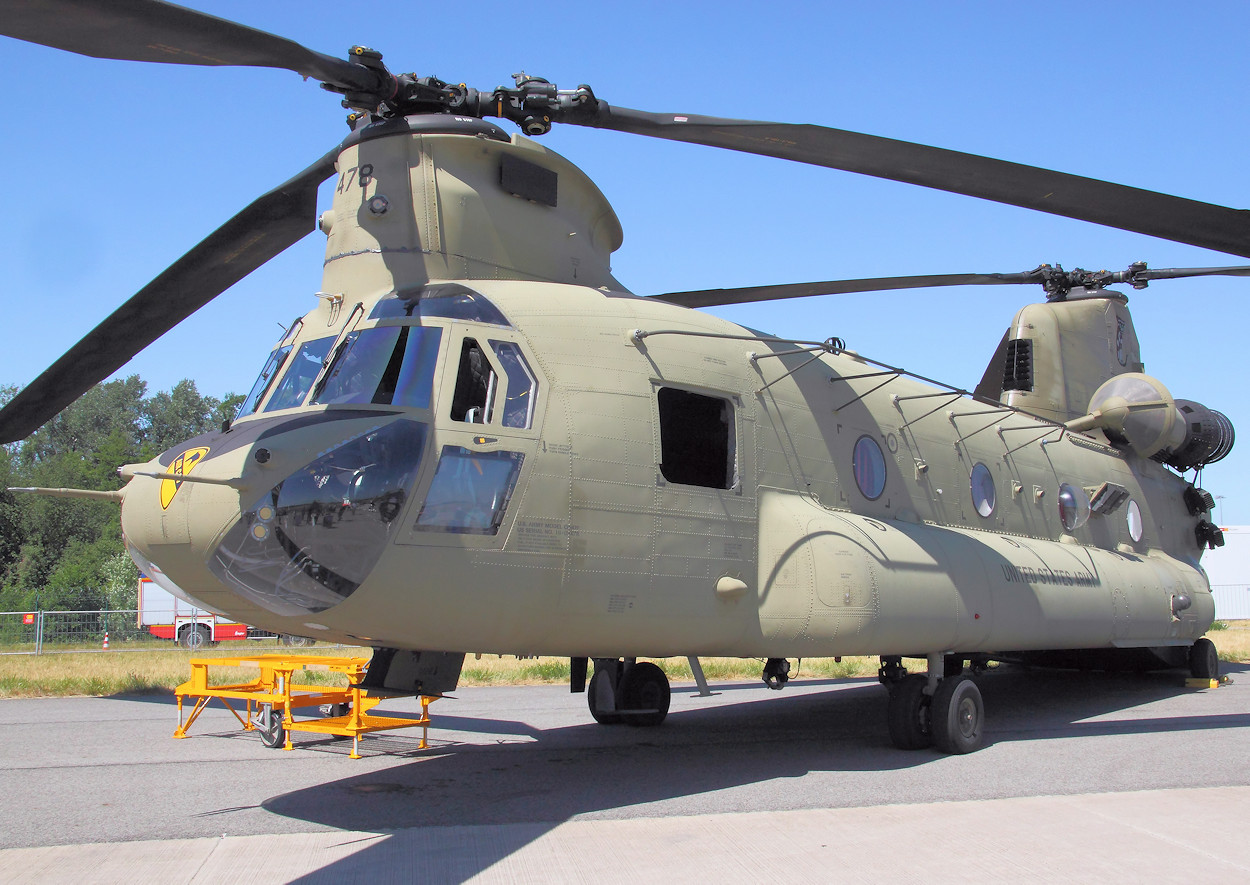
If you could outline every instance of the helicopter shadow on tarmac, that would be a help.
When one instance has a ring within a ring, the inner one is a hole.
[[[830,680],[830,691],[674,711],[663,728],[650,729],[580,725],[542,730],[520,723],[435,715],[435,728],[481,734],[511,734],[522,739],[486,744],[437,745],[408,763],[272,797],[261,804],[271,813],[330,827],[387,833],[377,844],[298,881],[337,881],[374,865],[444,880],[459,880],[480,872],[574,817],[609,818],[751,811],[777,806],[767,783],[792,778],[795,791],[821,790],[815,800],[795,807],[853,806],[922,800],[914,794],[919,780],[938,790],[937,799],[976,798],[977,758],[996,743],[1250,727],[1250,714],[1157,717],[1113,717],[1118,712],[1166,701],[1188,691],[1177,675],[1022,671],[1004,667],[981,676],[989,713],[987,749],[967,757],[950,757],[932,751],[904,752],[891,747],[884,724],[885,689],[867,680]],[[308,742],[307,748],[331,749],[331,742]],[[716,692],[737,692],[738,686],[715,686]],[[815,787],[799,780],[816,774]]]

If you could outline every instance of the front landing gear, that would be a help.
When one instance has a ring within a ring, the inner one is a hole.
[[[962,675],[938,677],[937,673],[947,671],[939,655],[931,656],[929,675],[908,675],[899,658],[883,658],[880,675],[890,692],[887,718],[891,740],[895,747],[905,750],[916,750],[931,746],[945,753],[964,754],[978,750],[984,743],[984,707],[979,688],[969,677]]]
[[[656,726],[664,722],[670,705],[671,691],[666,674],[655,664],[648,662],[639,663],[631,659],[594,659],[594,672],[588,688],[588,704],[592,717],[601,724],[615,724],[621,722],[640,727]]]

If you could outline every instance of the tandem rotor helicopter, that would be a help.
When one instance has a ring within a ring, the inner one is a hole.
[[[89,56],[133,61],[288,68],[343,96],[351,131],[340,145],[239,212],[114,312],[0,411],[0,441],[19,441],[208,301],[317,227],[328,237],[323,282],[312,309],[283,332],[234,421],[120,472],[126,487],[99,495],[120,501],[126,547],[147,576],[198,605],[272,631],[373,646],[369,688],[436,695],[456,688],[464,652],[565,656],[597,722],[659,725],[671,694],[663,670],[640,657],[761,657],[768,687],[784,687],[792,657],[878,655],[889,694],[886,721],[895,746],[966,753],[983,745],[985,713],[975,675],[993,660],[1107,667],[1177,667],[1215,678],[1220,664],[1206,633],[1215,612],[1199,556],[1223,540],[1212,520],[1213,497],[1186,477],[1229,453],[1235,436],[1228,418],[1146,376],[1126,297],[1107,287],[1197,275],[1250,275],[1250,267],[1070,272],[1047,264],[1023,273],[916,276],[633,295],[608,269],[623,232],[606,198],[579,168],[534,140],[558,123],[586,126],[745,152],[898,180],[1250,257],[1247,212],[1028,166],[829,128],[636,111],[525,74],[492,92],[388,70],[379,52],[356,46],[341,60],[233,22],[155,0],[0,2],[0,34]],[[1046,299],[1018,311],[974,391],[949,386],[850,351],[841,340],[785,340],[702,313],[695,308],[804,296],[938,286],[1040,284]],[[332,207],[317,216],[317,187],[337,175]]]

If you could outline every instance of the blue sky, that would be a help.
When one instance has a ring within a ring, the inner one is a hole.
[[[569,88],[585,81],[608,102],[643,109],[822,124],[1030,163],[1236,207],[1250,206],[1246,112],[1248,3],[1098,3],[740,3],[522,4],[200,0],[194,7],[286,36],[333,55],[358,42],[380,49],[390,67],[491,89],[522,69]],[[283,70],[178,67],[95,60],[0,38],[0,74],[9,85],[1,133],[7,157],[1,225],[6,346],[0,349],[0,384],[27,382],[134,291],[253,198],[303,168],[347,132],[335,97]],[[1250,260],[923,189],[769,159],[565,126],[543,140],[586,170],[614,204],[626,233],[613,265],[618,278],[636,292],[902,274],[1028,270],[1042,262],[1117,270],[1140,258],[1154,267],[1250,264]],[[718,310],[732,320],[804,339],[836,335],[868,356],[961,386],[974,386],[1015,309],[1041,292],[1008,287],[858,295]],[[125,367],[161,390],[188,376],[206,393],[246,392],[282,324],[312,308],[319,281],[324,239],[315,233],[209,305]],[[1213,279],[1157,283],[1130,298],[1147,370],[1180,396],[1220,409],[1250,434],[1250,400],[1240,371],[1250,279]],[[1228,459],[1208,469],[1203,485],[1220,496],[1224,523],[1250,523],[1250,442],[1243,441]]]

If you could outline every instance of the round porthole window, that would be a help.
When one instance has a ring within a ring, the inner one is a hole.
[[[1059,512],[1064,529],[1070,532],[1082,527],[1089,519],[1091,510],[1088,496],[1082,488],[1065,483],[1060,486],[1058,498]]]
[[[971,471],[970,482],[972,499],[977,512],[982,517],[988,517],[993,513],[996,503],[996,493],[993,478],[989,469],[985,464],[978,462]]]
[[[878,443],[871,436],[862,436],[856,442],[853,453],[853,471],[857,485],[862,494],[870,500],[876,500],[883,493],[886,481],[886,465],[884,456]]]
[[[1130,500],[1127,506],[1127,513],[1126,518],[1129,535],[1133,542],[1137,543],[1141,541],[1143,534],[1143,523],[1140,509],[1136,501]]]

